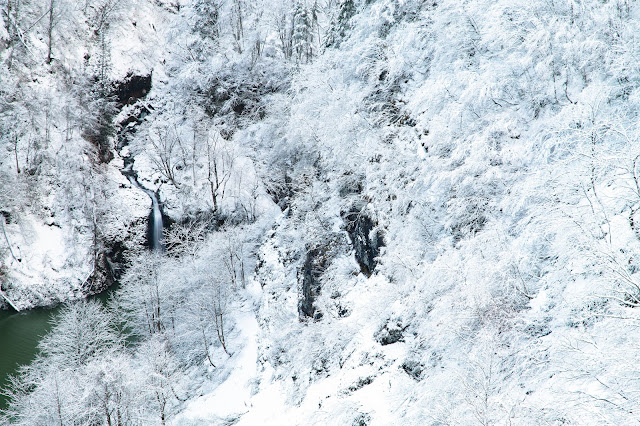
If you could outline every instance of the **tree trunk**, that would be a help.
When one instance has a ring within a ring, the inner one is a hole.
[[[48,50],[46,62],[48,64],[50,64],[52,60],[52,36],[54,24],[54,12],[55,0],[50,0],[49,5],[49,21],[47,30],[48,38],[48,45],[47,43]]]

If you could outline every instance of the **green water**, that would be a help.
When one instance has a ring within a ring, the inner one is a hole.
[[[1,393],[9,383],[9,376],[16,374],[19,366],[28,364],[33,361],[38,353],[37,347],[39,342],[51,329],[51,322],[59,312],[62,305],[52,308],[40,308],[18,313],[14,311],[0,311],[0,409],[6,408],[7,400]],[[94,297],[106,304],[109,297],[115,289],[115,286],[110,289]]]
[[[20,313],[0,311],[0,389],[5,389],[8,384],[9,375],[15,374],[20,365],[29,364],[37,356],[37,345],[41,338],[48,333],[51,327],[50,321],[59,310],[58,308],[38,309]],[[6,408],[7,401],[4,396],[0,394],[0,409]]]

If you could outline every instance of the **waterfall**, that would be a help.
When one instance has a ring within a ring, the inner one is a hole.
[[[152,198],[153,208],[153,221],[152,228],[151,232],[152,240],[150,245],[154,251],[164,251],[163,236],[163,221],[161,212],[156,194],[151,191],[147,190],[148,195]]]
[[[138,181],[134,173],[132,172],[130,167],[121,170],[125,174],[133,186],[145,192],[152,200],[152,208],[153,212],[152,216],[152,220],[150,224],[149,245],[152,250],[160,252],[164,251],[163,234],[163,219],[158,198],[156,193],[142,186]]]
[[[118,132],[116,148],[123,161],[122,174],[127,177],[131,184],[147,194],[152,199],[152,213],[149,221],[148,244],[153,251],[160,252],[164,251],[163,232],[163,219],[158,194],[140,184],[137,179],[137,172],[133,169],[134,157],[130,152],[125,154],[123,150],[137,131],[137,126],[143,122],[146,115],[152,112],[153,106],[137,101],[133,110],[119,122],[120,129]],[[143,98],[151,87],[151,73],[147,76],[132,76],[116,85],[119,105],[118,109],[122,111],[122,107],[132,98],[138,99]]]

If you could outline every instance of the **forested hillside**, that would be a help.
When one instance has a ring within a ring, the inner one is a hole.
[[[9,310],[66,302],[32,365],[23,367],[6,391],[11,401],[0,422],[23,424],[463,425],[634,424],[640,422],[639,315],[640,297],[640,146],[639,109],[640,5],[630,0],[438,0],[175,0],[0,0],[0,273],[2,303]],[[86,297],[110,287],[114,297],[105,305]]]

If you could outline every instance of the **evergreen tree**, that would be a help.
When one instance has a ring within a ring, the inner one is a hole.
[[[312,56],[312,41],[313,39],[312,26],[308,11],[300,2],[295,2],[292,20],[293,25],[292,36],[292,44],[296,59],[299,62],[303,61],[308,62]]]
[[[220,31],[219,27],[220,23],[220,5],[218,0],[195,0],[193,7],[193,9],[195,16],[195,21],[193,27],[195,32],[204,38],[212,41],[216,41],[220,35]]]
[[[350,20],[356,15],[356,6],[354,0],[343,0],[339,7],[339,12],[337,18],[334,19],[328,32],[325,44],[326,47],[339,47],[346,36],[347,32],[351,29],[351,25]]]

